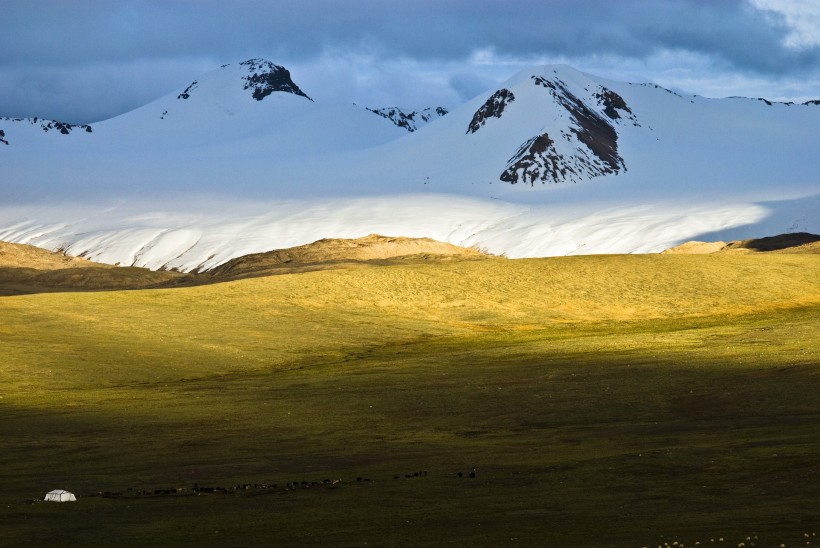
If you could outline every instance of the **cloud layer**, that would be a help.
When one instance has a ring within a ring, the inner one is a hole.
[[[82,122],[102,119],[133,108],[184,85],[199,74],[226,62],[261,56],[290,67],[296,81],[316,99],[382,106],[397,104],[414,108],[440,104],[452,106],[490,87],[526,65],[565,61],[581,69],[620,79],[644,78],[707,95],[766,95],[775,98],[820,97],[820,11],[812,0],[633,0],[614,2],[607,0],[412,0],[360,0],[343,3],[333,0],[270,1],[162,0],[38,0],[3,0],[0,27],[0,115],[38,115]]]

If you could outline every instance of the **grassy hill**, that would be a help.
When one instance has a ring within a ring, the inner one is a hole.
[[[0,496],[0,545],[24,545],[59,537],[75,545],[150,544],[419,545],[638,546],[725,539],[724,545],[758,535],[758,546],[805,544],[804,534],[819,531],[820,383],[820,261],[817,255],[763,254],[596,256],[524,260],[447,261],[307,272],[172,289],[25,295],[0,298],[0,461],[6,480]],[[81,495],[76,504],[24,503],[58,486]],[[227,487],[248,484],[257,488],[193,494],[193,485]],[[187,489],[176,494],[137,495],[172,488]]]
[[[209,278],[218,280],[243,278],[257,276],[353,267],[359,265],[435,262],[451,260],[483,259],[491,256],[476,250],[425,238],[390,237],[373,234],[365,237],[353,239],[323,239],[306,245],[260,253],[246,255],[230,260],[206,272]]]
[[[71,257],[59,252],[53,252],[28,245],[0,242],[0,296],[45,292],[132,289],[138,289],[178,283],[188,277],[175,272],[159,272],[141,268],[129,267],[120,267],[94,262],[78,257]]]
[[[374,234],[355,239],[324,239],[302,246],[246,255],[232,259],[206,272],[185,274],[173,271],[157,271],[136,267],[117,267],[27,245],[0,242],[0,296],[47,292],[76,291],[97,291],[189,286],[215,283],[244,278],[334,269],[351,269],[364,266],[427,263],[484,259],[493,257],[476,250],[423,238],[388,237]]]
[[[734,241],[728,243],[723,241],[711,242],[689,241],[661,252],[667,254],[699,254],[722,253],[777,253],[800,254],[815,254],[820,253],[820,235],[801,232],[802,233],[790,233],[767,237]]]

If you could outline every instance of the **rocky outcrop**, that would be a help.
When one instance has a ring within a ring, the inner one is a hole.
[[[480,128],[484,126],[487,120],[491,118],[501,118],[506,107],[516,99],[511,90],[501,88],[491,95],[487,100],[475,113],[465,133],[469,134],[477,132]]]
[[[70,134],[73,129],[81,129],[88,133],[92,132],[91,126],[86,124],[80,125],[75,125],[53,120],[46,121],[42,120],[40,124],[43,131],[47,132],[51,130],[55,130],[64,135]]]
[[[2,117],[0,121],[13,124],[22,124],[27,123],[38,126],[46,133],[52,132],[67,135],[76,130],[81,130],[87,133],[93,133],[92,126],[87,124],[72,124],[55,120],[45,119],[37,117],[29,118],[8,118]],[[7,145],[11,144],[7,138],[4,130],[0,130],[0,143]]]
[[[613,91],[601,86],[599,91],[595,94],[595,98],[598,99],[598,105],[604,108],[603,113],[613,120],[621,119],[622,113],[634,121],[634,116],[631,110],[621,96]]]
[[[365,108],[369,111],[389,120],[397,126],[410,132],[414,132],[425,124],[433,120],[441,117],[447,114],[448,110],[443,107],[427,108],[420,111],[415,111],[405,112],[397,107],[389,107],[377,109]]]
[[[509,161],[506,170],[500,175],[500,180],[514,184],[521,183],[533,185],[537,182],[557,181],[565,179],[567,174],[563,156],[556,151],[553,140],[545,133],[532,138],[522,145]]]
[[[312,101],[292,80],[289,71],[283,67],[263,59],[251,59],[238,64],[247,71],[247,75],[242,77],[243,89],[251,91],[252,97],[259,102],[274,92],[284,92],[304,97]],[[195,80],[178,95],[176,99],[185,100],[190,98],[199,85],[199,81]],[[221,69],[230,65],[226,63]]]
[[[179,99],[186,100],[190,98],[191,93],[198,85],[198,81],[195,80],[181,93],[176,97]]]
[[[244,89],[252,91],[252,98],[260,101],[274,92],[283,92],[301,96],[313,101],[310,97],[303,92],[292,80],[289,71],[283,67],[262,59],[250,59],[239,64],[247,69],[249,74],[242,78],[245,82]]]

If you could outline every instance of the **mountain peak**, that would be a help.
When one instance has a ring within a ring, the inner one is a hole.
[[[509,118],[516,120],[512,126],[529,128],[529,134],[509,160],[499,179],[512,184],[523,183],[533,186],[537,183],[579,182],[593,177],[616,174],[626,171],[626,164],[617,147],[623,125],[639,126],[632,109],[620,94],[567,65],[548,65],[523,70],[503,84],[474,113],[465,133],[473,139],[492,139],[487,134],[504,134],[511,125]],[[543,123],[529,124],[539,109],[544,113]],[[503,119],[508,121],[499,123],[496,119]]]
[[[591,79],[590,75],[580,71],[569,65],[565,64],[549,64],[545,65],[536,65],[525,68],[514,74],[506,81],[501,85],[507,87],[511,87],[521,83],[525,83],[535,77],[550,80],[556,79],[565,82],[572,83],[580,81],[585,82]]]
[[[281,65],[277,65],[267,60],[259,58],[254,58],[239,63],[240,66],[245,68],[248,74],[243,77],[244,89],[251,89],[253,98],[260,101],[275,91],[291,93],[314,101],[300,89],[292,80],[289,71]]]
[[[200,85],[213,86],[214,78],[219,82],[218,86],[225,85],[225,78],[235,78],[238,72],[244,90],[250,91],[252,98],[260,102],[274,92],[283,92],[303,97],[311,101],[314,101],[294,83],[289,72],[285,67],[275,64],[268,60],[259,58],[253,58],[239,63],[235,66],[228,64],[223,65],[218,69],[195,80],[178,95],[177,99],[186,100],[198,93],[197,89]],[[229,87],[236,84],[228,82]]]

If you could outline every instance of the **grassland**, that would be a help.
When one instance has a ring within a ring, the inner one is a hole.
[[[0,463],[4,485],[0,491],[0,545],[21,546],[58,540],[73,545],[271,544],[276,545],[644,546],[667,542],[734,544],[757,535],[757,546],[805,545],[820,528],[820,259],[817,255],[647,255],[449,262],[310,272],[175,289],[26,295],[0,298]],[[200,495],[134,496],[138,491],[199,485],[225,486],[276,482],[277,488]],[[81,499],[75,504],[25,503],[58,486],[76,492]],[[285,489],[287,483],[339,478],[341,484]],[[121,492],[118,497],[88,497],[100,491]]]

